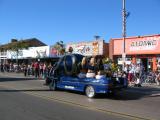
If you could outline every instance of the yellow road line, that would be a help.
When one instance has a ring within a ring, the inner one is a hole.
[[[37,97],[47,100],[54,101],[61,103],[70,105],[79,107],[84,108],[95,111],[97,111],[109,114],[116,116],[123,117],[135,120],[155,120],[153,119],[148,118],[137,116],[131,115],[131,114],[116,112],[108,110],[100,109],[102,108],[93,107],[85,105],[84,105],[70,101],[65,100],[55,97],[43,96],[45,95],[38,94],[34,92],[30,91],[22,91],[22,93],[23,93]],[[4,85],[0,85],[0,87],[9,88],[15,90],[19,90],[14,88],[13,88],[9,86]]]

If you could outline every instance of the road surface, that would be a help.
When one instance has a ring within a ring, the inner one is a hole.
[[[126,91],[119,92],[115,97],[99,96],[95,99],[91,99],[87,98],[84,94],[66,91],[49,91],[48,87],[43,85],[44,81],[42,80],[36,80],[32,78],[24,78],[21,76],[9,76],[2,74],[0,74],[0,115],[0,119],[5,120],[26,120],[30,119],[39,120],[61,120],[61,119],[65,120],[70,119],[70,120],[74,119],[79,120],[83,119],[95,120],[99,119],[104,120],[118,120],[123,119],[121,120],[136,119],[150,120],[152,119],[159,120],[160,116],[160,103],[159,105],[160,97],[160,91],[159,87],[152,88],[148,87],[136,88],[130,88]]]

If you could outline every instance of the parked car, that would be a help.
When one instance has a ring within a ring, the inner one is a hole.
[[[81,78],[77,77],[78,69],[78,65],[81,61],[84,56],[83,56],[79,54],[69,54],[60,58],[59,60],[54,66],[51,70],[50,74],[46,79],[48,87],[49,85],[50,90],[55,90],[60,89],[78,91],[83,92],[85,93],[87,97],[92,98],[96,96],[96,94],[102,93],[103,94],[107,94],[115,92],[116,90],[120,90],[126,87],[127,86],[126,81],[126,80],[122,78],[106,77],[101,79],[91,78]]]

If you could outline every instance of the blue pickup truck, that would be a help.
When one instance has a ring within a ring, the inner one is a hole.
[[[78,91],[83,92],[85,93],[87,97],[92,98],[96,96],[96,94],[107,94],[115,92],[116,90],[120,90],[127,87],[127,83],[126,79],[122,78],[106,77],[101,79],[91,78],[78,78],[75,74],[74,72],[78,69],[77,67],[78,63],[80,63],[83,57],[82,55],[76,54],[68,54],[70,55],[66,55],[60,58],[58,62],[56,63],[50,72],[50,76],[48,76],[46,80],[50,90],[55,90],[60,89]]]

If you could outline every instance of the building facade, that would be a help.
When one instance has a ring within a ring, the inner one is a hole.
[[[0,64],[4,64],[8,63],[8,60],[21,59],[23,59],[32,58],[30,57],[34,55],[32,54],[36,54],[35,51],[33,53],[33,49],[32,52],[30,52],[31,50],[22,50],[18,53],[18,57],[15,53],[15,52],[7,50],[5,48],[10,45],[17,42],[17,43],[22,41],[26,42],[29,46],[29,49],[36,47],[42,46],[46,46],[46,44],[35,38],[29,38],[31,39],[27,39],[21,40],[19,41],[15,39],[11,39],[11,42],[3,45],[0,45]],[[37,50],[39,53],[38,49]]]
[[[131,62],[135,64],[140,63],[145,67],[145,70],[157,70],[157,65],[159,64],[160,60],[160,34],[156,35],[141,36],[133,37],[127,37],[125,40],[125,50],[126,60],[125,60],[127,64],[130,64]],[[122,38],[117,38],[119,39],[111,39],[109,43],[109,57],[114,60],[117,61],[118,64],[122,64],[122,56],[124,48],[123,45],[124,42]]]
[[[6,63],[5,62],[7,58],[7,51],[1,51],[0,54],[0,64],[2,63]]]

